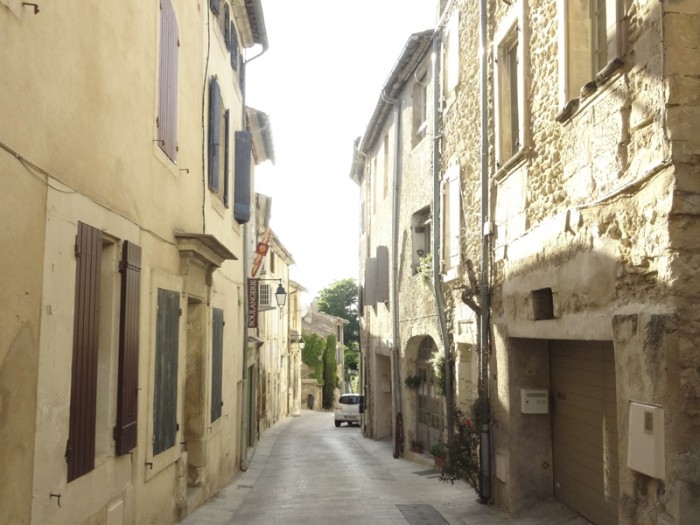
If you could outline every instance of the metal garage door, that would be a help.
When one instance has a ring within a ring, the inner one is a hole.
[[[557,498],[597,525],[618,524],[617,511],[619,492],[615,374],[613,345],[608,342],[572,341],[552,341],[550,345],[551,379],[553,398],[553,435],[554,493]]]

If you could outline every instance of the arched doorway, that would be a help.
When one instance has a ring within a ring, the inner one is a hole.
[[[421,379],[417,391],[416,438],[428,451],[432,444],[444,441],[443,435],[444,431],[444,397],[437,383],[433,366],[431,360],[437,352],[437,347],[432,337],[426,336],[420,341],[416,363],[416,375]]]

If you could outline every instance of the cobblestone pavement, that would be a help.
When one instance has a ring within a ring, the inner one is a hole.
[[[463,483],[442,483],[431,468],[408,460],[392,458],[390,442],[363,438],[358,427],[334,426],[332,413],[304,411],[300,417],[285,419],[266,432],[258,444],[248,470],[240,473],[231,484],[182,521],[181,525],[249,525],[278,524],[292,525],[363,524],[397,524],[422,525],[455,524],[584,525],[589,523],[556,501],[546,502],[529,511],[528,516],[511,519],[491,507],[477,503],[474,489]]]

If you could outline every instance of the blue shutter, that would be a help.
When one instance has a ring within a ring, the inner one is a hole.
[[[230,31],[231,22],[230,24],[230,15],[229,8],[228,4],[224,4],[224,17],[223,21],[224,37],[226,48],[230,50],[231,46],[230,41],[231,34]]]
[[[161,0],[161,21],[160,50],[158,118],[157,122],[158,132],[158,144],[172,161],[176,161],[177,145],[177,123],[178,53],[179,41],[177,20],[170,0]]]
[[[234,217],[237,222],[241,224],[247,223],[250,219],[251,211],[250,200],[251,190],[250,186],[252,137],[250,133],[246,131],[235,131],[235,171],[234,204]]]
[[[210,7],[213,13],[218,17],[218,16],[220,12],[220,0],[210,0]]]
[[[209,111],[209,120],[208,165],[208,186],[213,191],[218,192],[219,188],[219,177],[218,179],[220,155],[219,145],[221,104],[220,103],[220,89],[216,77],[212,77],[210,82]]]
[[[229,35],[230,45],[230,61],[232,69],[235,71],[238,69],[238,38],[235,26],[232,20],[230,23],[230,31]]]
[[[211,421],[212,423],[221,417],[223,401],[222,396],[222,381],[223,347],[224,313],[222,309],[213,308],[212,313],[212,373],[211,414]]]
[[[224,204],[227,208],[229,205],[229,169],[230,147],[230,129],[229,118],[230,114],[229,110],[226,110],[224,115],[225,135],[224,158],[224,193],[223,198]]]
[[[243,96],[245,95],[245,63],[241,57],[240,61],[239,82],[240,89]]]

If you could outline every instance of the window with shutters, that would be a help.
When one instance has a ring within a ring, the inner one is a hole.
[[[160,147],[172,161],[176,162],[177,146],[177,106],[178,84],[178,55],[179,41],[177,20],[170,0],[160,0],[160,55],[158,96],[157,141]]]
[[[76,270],[73,354],[72,358],[69,436],[66,451],[69,482],[93,470],[97,459],[126,453],[136,446],[136,433],[138,377],[140,248],[126,240],[122,245],[124,250],[119,264],[119,241],[84,223],[79,223],[75,246]],[[121,282],[117,271],[122,271]]]
[[[229,111],[223,108],[223,100],[220,87],[216,77],[212,77],[210,81],[209,102],[209,124],[208,147],[208,187],[226,207],[228,207],[229,183]]]
[[[442,186],[443,206],[442,220],[443,248],[442,272],[446,279],[456,278],[458,276],[457,272],[460,261],[461,203],[460,176],[459,165],[452,165],[443,176]]]
[[[416,75],[416,81],[413,86],[413,91],[412,104],[413,128],[412,145],[415,147],[425,137],[426,133],[428,120],[427,115],[428,93],[428,79],[427,70],[423,70],[421,73]]]
[[[620,6],[618,0],[558,0],[559,32],[560,102],[563,105],[571,99],[588,96],[611,76],[605,72],[621,54],[621,47],[619,35],[620,17]]]
[[[177,418],[178,376],[179,331],[180,303],[180,292],[168,290],[158,288],[157,298],[156,327],[156,345],[154,378],[153,429],[152,443],[154,456],[174,446],[176,442],[177,431],[179,430]]]
[[[213,307],[212,312],[212,373],[211,396],[211,421],[212,423],[220,418],[222,414],[223,399],[222,396],[222,378],[223,356],[224,311]]]
[[[412,252],[412,269],[414,275],[422,272],[422,268],[426,270],[426,266],[430,264],[431,258],[431,216],[430,207],[426,207],[412,215],[411,222]]]
[[[496,39],[496,48],[494,52],[495,62],[496,128],[497,146],[496,150],[497,166],[502,168],[519,153],[523,151],[525,140],[524,114],[525,110],[523,62],[524,64],[522,2],[513,3],[510,14],[499,28]]]

